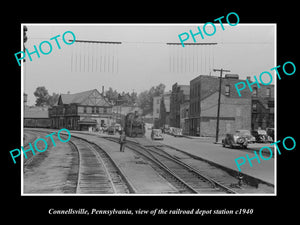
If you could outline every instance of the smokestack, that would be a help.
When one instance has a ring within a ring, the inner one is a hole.
[[[102,86],[102,94],[104,97],[105,92],[104,94],[104,86]]]

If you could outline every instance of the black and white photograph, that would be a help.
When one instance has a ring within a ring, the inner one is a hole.
[[[2,170],[3,220],[22,218],[22,223],[64,222],[102,224],[118,222],[131,224],[136,221],[143,223],[153,220],[157,223],[215,223],[215,219],[223,224],[239,222],[271,223],[283,218],[293,221],[299,213],[296,204],[297,192],[298,151],[297,146],[298,123],[297,96],[297,6],[287,1],[278,3],[236,2],[201,2],[167,3],[168,7],[152,2],[109,2],[77,2],[43,3],[23,2],[4,8],[2,24],[2,94],[1,127],[3,144],[1,162]]]
[[[153,196],[275,196],[277,192],[276,181],[277,166],[275,161],[278,154],[274,144],[276,140],[276,49],[277,27],[275,23],[261,24],[239,23],[239,15],[233,13],[229,16],[224,15],[223,22],[191,24],[150,23],[104,24],[60,24],[22,23],[22,49],[16,56],[16,67],[20,65],[22,74],[22,150],[10,152],[13,161],[21,160],[21,195],[26,196]],[[294,64],[285,63],[286,73],[292,73]],[[291,147],[291,140],[286,140],[286,146]]]

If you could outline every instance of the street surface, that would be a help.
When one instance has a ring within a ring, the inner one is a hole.
[[[234,170],[238,171],[235,159],[239,157],[246,157],[247,153],[250,159],[256,155],[250,151],[243,151],[243,149],[235,149],[225,148],[219,143],[215,145],[213,138],[200,138],[175,137],[168,134],[163,134],[164,140],[156,140],[155,142],[166,144],[202,158],[216,163]],[[260,164],[257,159],[251,160],[252,168],[247,160],[245,164],[240,166],[241,168],[241,172],[272,184],[274,184],[274,173],[275,169],[274,164],[274,157],[268,160],[264,160],[260,158]],[[269,144],[254,143],[248,145],[248,150],[258,150],[264,146],[269,146]],[[147,129],[145,136],[151,140],[150,135],[152,131]]]

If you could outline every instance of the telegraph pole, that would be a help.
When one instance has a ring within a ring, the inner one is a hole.
[[[214,72],[219,71],[220,71],[220,75],[219,80],[220,78],[219,85],[219,92],[218,103],[217,118],[216,133],[216,143],[218,142],[219,128],[219,124],[220,110],[220,106],[221,92],[222,76],[222,72],[230,72],[230,70],[225,70],[221,68],[222,69],[213,69]]]

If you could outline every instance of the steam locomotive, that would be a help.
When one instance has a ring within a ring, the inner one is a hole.
[[[145,125],[143,120],[141,116],[136,112],[132,113],[128,113],[125,118],[124,130],[126,135],[126,136],[133,137],[143,137],[145,134]]]

